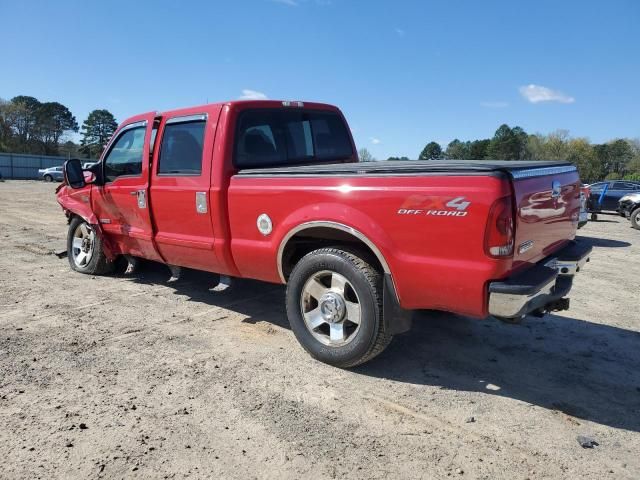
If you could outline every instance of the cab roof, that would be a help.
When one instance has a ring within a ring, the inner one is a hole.
[[[153,114],[156,116],[171,117],[206,113],[226,107],[233,110],[237,109],[262,108],[305,109],[321,110],[332,111],[340,113],[340,110],[336,106],[324,103],[293,100],[232,100],[230,101],[211,103],[188,107],[169,110],[161,112],[149,112],[133,116],[124,120],[120,125],[125,125],[139,120],[146,115]]]
[[[222,107],[227,106],[232,108],[236,107],[249,108],[298,108],[317,109],[338,111],[339,109],[332,105],[323,103],[292,100],[231,100],[233,101],[220,102],[173,110],[162,112],[161,115],[169,115],[182,112],[185,110],[192,110],[205,109],[213,107]]]

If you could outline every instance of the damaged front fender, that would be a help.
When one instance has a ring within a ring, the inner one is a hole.
[[[69,223],[73,216],[78,216],[91,225],[102,241],[104,253],[108,260],[113,261],[116,257],[116,251],[107,237],[106,237],[97,217],[91,207],[91,186],[89,185],[78,190],[74,190],[65,185],[56,192],[57,200],[67,217]]]

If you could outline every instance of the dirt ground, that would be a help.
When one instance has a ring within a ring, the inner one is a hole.
[[[150,263],[134,276],[91,277],[72,272],[66,262],[51,253],[65,248],[66,222],[53,196],[55,185],[23,181],[5,181],[0,188],[0,478],[342,478],[484,478],[488,479],[587,478],[640,478],[640,233],[619,217],[608,216],[583,228],[579,234],[594,245],[593,259],[575,281],[570,311],[512,326],[491,319],[480,321],[432,311],[416,314],[413,331],[398,337],[380,357],[350,372],[333,368],[312,360],[297,343],[285,319],[283,286],[241,280],[225,293],[210,293],[215,277],[192,271],[172,285],[166,267]],[[600,444],[585,450],[575,438],[583,434]]]

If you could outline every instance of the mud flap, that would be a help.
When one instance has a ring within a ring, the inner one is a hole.
[[[390,274],[384,274],[383,299],[383,320],[385,324],[386,331],[393,335],[399,334],[409,331],[412,326],[413,311],[404,309],[400,306]]]

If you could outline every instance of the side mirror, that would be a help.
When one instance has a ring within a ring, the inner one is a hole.
[[[70,159],[65,162],[64,167],[64,174],[66,182],[72,189],[78,189],[83,188],[86,184],[86,182],[81,163],[79,159]]]

